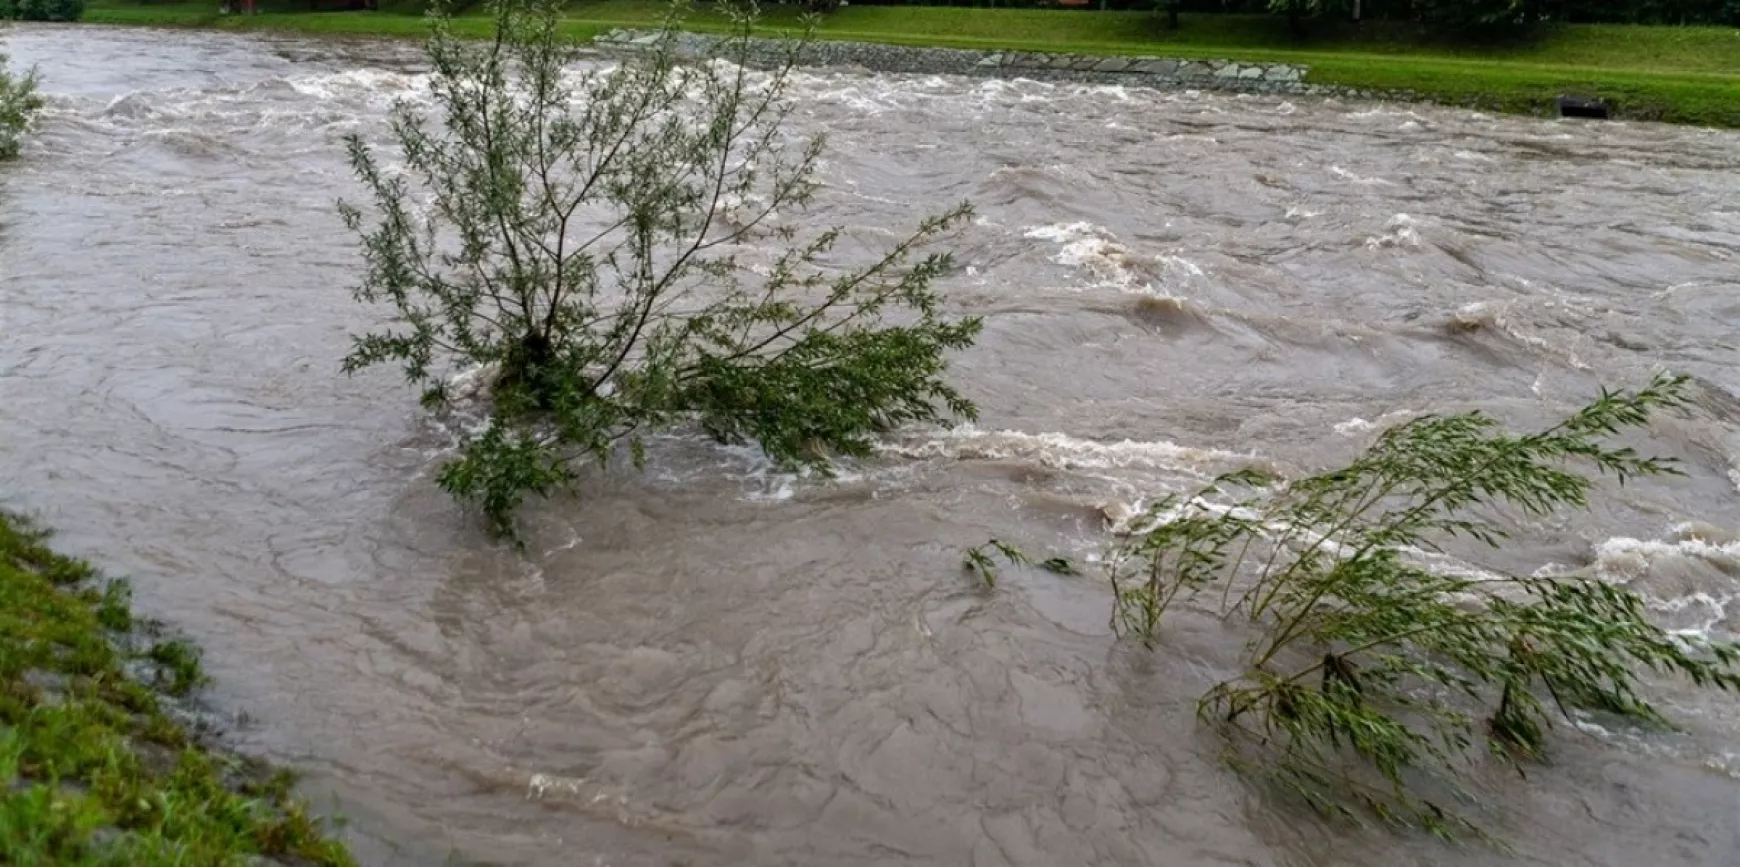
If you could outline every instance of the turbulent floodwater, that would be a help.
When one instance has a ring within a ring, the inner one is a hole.
[[[800,77],[798,124],[833,135],[816,216],[866,241],[965,198],[983,215],[956,243],[962,268],[945,286],[953,309],[986,317],[982,344],[957,360],[958,379],[985,412],[978,428],[905,432],[833,482],[777,476],[754,457],[677,434],[658,442],[649,472],[591,480],[585,498],[536,508],[528,558],[489,545],[428,480],[447,442],[391,370],[344,378],[336,363],[370,314],[349,301],[357,259],[332,205],[355,193],[341,155],[343,134],[381,135],[384,107],[422,86],[409,48],[371,43],[87,28],[14,29],[7,48],[43,71],[52,106],[25,159],[0,173],[0,498],[63,529],[62,544],[136,580],[140,606],[183,627],[208,649],[220,707],[243,744],[309,769],[311,790],[352,817],[372,862],[543,865],[1467,865],[1505,862],[1496,852],[1327,829],[1230,778],[1190,715],[1195,695],[1231,670],[1241,634],[1186,615],[1155,655],[1110,640],[1105,589],[1086,579],[1012,573],[988,596],[958,572],[959,551],[993,534],[1084,556],[1105,542],[1099,511],[1248,464],[1292,473],[1352,455],[1382,426],[1424,411],[1480,409],[1535,424],[1665,365],[1697,376],[1696,405],[1657,424],[1653,448],[1683,458],[1689,476],[1610,492],[1593,511],[1527,525],[1495,567],[1591,569],[1644,590],[1676,629],[1736,630],[1740,521],[1740,134],[1636,124],[1547,122],[1434,109],[942,78],[815,74]],[[1552,767],[1482,784],[1523,864],[1728,865],[1740,860],[1740,704],[1667,689],[1682,735],[1563,730]]]

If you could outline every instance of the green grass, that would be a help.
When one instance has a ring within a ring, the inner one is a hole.
[[[184,695],[204,682],[197,651],[184,641],[161,639],[155,626],[133,617],[125,583],[103,582],[87,564],[61,556],[44,547],[44,535],[16,516],[0,512],[0,778],[10,782],[0,793],[0,853],[5,864],[136,867],[246,864],[353,865],[344,847],[330,838],[292,794],[293,778],[259,763],[212,750],[166,711],[164,695]]]
[[[1297,41],[1278,18],[1209,15],[1185,16],[1183,28],[1170,31],[1151,13],[904,6],[850,6],[826,17],[821,38],[925,46],[1297,62],[1311,66],[1310,83],[1392,92],[1420,99],[1510,112],[1546,113],[1557,95],[1570,92],[1608,99],[1621,117],[1740,128],[1740,29],[1583,25],[1560,27],[1525,43],[1471,46],[1431,42],[1400,28],[1320,23],[1310,40]],[[307,12],[301,3],[268,2],[268,13],[248,18],[217,16],[215,0],[196,3],[92,0],[85,20],[113,24],[275,29],[330,34],[417,36],[425,32],[416,0],[388,0],[380,12]],[[661,0],[589,0],[568,5],[569,34],[582,39],[616,27],[644,27],[658,23],[667,8]],[[475,5],[456,25],[461,34],[485,35],[490,27]],[[792,7],[773,7],[764,25],[773,29],[790,27],[797,19]],[[718,30],[724,21],[712,13],[698,12],[685,25],[694,30]]]

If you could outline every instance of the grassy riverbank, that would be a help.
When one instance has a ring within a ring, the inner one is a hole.
[[[1596,25],[1560,27],[1527,44],[1474,47],[1425,42],[1394,29],[1323,24],[1308,42],[1295,41],[1281,19],[1186,15],[1182,29],[1169,31],[1153,13],[990,9],[908,6],[850,6],[826,17],[821,38],[925,46],[1297,62],[1309,65],[1311,83],[1411,93],[1422,99],[1512,112],[1546,113],[1561,92],[1594,95],[1610,100],[1622,117],[1740,128],[1740,30]],[[381,11],[309,13],[304,5],[267,0],[268,13],[248,18],[217,16],[215,0],[152,2],[136,0],[92,0],[85,20],[113,24],[275,29],[328,34],[415,36],[425,31],[413,0],[387,0]],[[590,0],[569,5],[569,30],[582,39],[616,27],[648,26],[658,21],[666,7],[660,0]],[[489,23],[474,10],[459,21],[460,32],[485,33]],[[766,23],[770,28],[789,26],[796,18],[790,7],[774,7]],[[719,29],[720,20],[701,12],[688,25],[696,30]]]
[[[6,864],[153,867],[234,863],[333,867],[354,863],[343,847],[329,838],[292,795],[289,774],[213,750],[208,741],[171,713],[169,703],[202,683],[197,654],[185,643],[160,637],[157,627],[132,617],[125,583],[102,582],[87,564],[58,555],[43,546],[43,536],[19,518],[0,512],[0,778],[10,783],[0,795],[0,851]]]

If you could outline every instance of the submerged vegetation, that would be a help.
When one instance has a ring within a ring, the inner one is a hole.
[[[131,867],[233,864],[349,865],[353,862],[340,844],[330,839],[291,792],[290,774],[213,750],[171,705],[204,682],[195,648],[132,616],[126,583],[102,581],[88,565],[45,548],[45,535],[18,516],[0,512],[0,779],[9,783],[0,794],[0,849],[9,865],[111,865]]]
[[[571,44],[560,35],[555,4],[504,2],[494,5],[497,38],[484,44],[460,41],[439,9],[429,47],[437,125],[409,103],[392,112],[400,170],[391,171],[361,139],[350,140],[351,161],[371,196],[367,212],[347,204],[344,219],[361,234],[367,269],[358,300],[388,305],[396,315],[390,328],[357,337],[345,370],[397,363],[433,410],[453,409],[453,370],[482,369],[488,422],[463,435],[459,455],[439,475],[441,487],[482,510],[492,531],[511,535],[522,498],[575,487],[578,461],[643,463],[643,437],[679,423],[695,423],[723,443],[753,442],[782,465],[825,468],[830,453],[868,454],[874,432],[901,424],[975,415],[974,407],[943,379],[946,352],[969,346],[981,326],[976,319],[947,317],[931,283],[952,267],[948,255],[925,248],[970,215],[967,205],[920,221],[916,230],[855,266],[837,252],[840,229],[810,230],[799,219],[813,192],[823,138],[792,141],[785,132],[791,59],[768,74],[754,73],[744,61],[754,12],[727,6],[735,29],[711,57],[678,64],[672,18],[648,52],[618,67],[570,75]]]
[[[9,70],[8,59],[4,53],[0,53],[0,159],[8,159],[17,156],[22,146],[24,134],[33,116],[42,106],[42,100],[37,91],[37,80],[34,70],[19,74]]]
[[[492,40],[468,41],[445,9],[431,16],[432,111],[408,101],[394,108],[390,155],[354,136],[348,152],[367,199],[341,208],[367,263],[356,298],[388,308],[388,325],[356,337],[345,370],[396,365],[433,412],[481,413],[438,478],[442,488],[483,512],[492,531],[512,536],[523,499],[576,488],[585,464],[644,463],[643,439],[673,425],[694,423],[723,443],[753,442],[781,464],[826,470],[831,454],[866,455],[880,430],[977,414],[945,377],[947,354],[973,344],[979,320],[946,315],[933,285],[953,264],[931,246],[972,214],[967,205],[931,217],[861,263],[845,263],[839,229],[805,231],[793,218],[809,203],[824,140],[787,138],[787,82],[798,50],[768,73],[743,62],[758,18],[747,7],[725,6],[715,56],[680,63],[672,37],[687,19],[668,17],[647,51],[613,69],[571,74],[573,44],[557,3],[502,1],[489,7]],[[1200,696],[1200,718],[1223,736],[1228,762],[1329,814],[1452,835],[1483,832],[1462,781],[1471,763],[1489,760],[1520,769],[1550,753],[1549,728],[1588,711],[1670,725],[1645,693],[1644,677],[1670,674],[1716,690],[1740,690],[1740,646],[1670,633],[1651,622],[1638,593],[1590,577],[1508,573],[1463,557],[1450,569],[1441,555],[1504,545],[1507,513],[1534,517],[1586,505],[1598,479],[1675,474],[1673,461],[1640,455],[1612,440],[1680,404],[1686,380],[1665,375],[1636,391],[1605,394],[1552,428],[1517,435],[1482,413],[1427,416],[1390,429],[1348,466],[1286,482],[1242,472],[1151,504],[1103,564],[1114,632],[1155,648],[1182,604],[1250,626],[1239,673]],[[133,618],[127,587],[49,550],[26,521],[0,513],[0,771],[11,784],[0,798],[0,850],[18,864],[352,863],[292,796],[288,777],[207,749],[167,703],[202,684],[197,651]],[[995,540],[966,553],[966,566],[995,588],[1000,562],[1076,575],[1077,565]],[[37,100],[32,76],[0,77],[0,156],[12,154]],[[455,372],[483,383],[479,394],[458,393]]]
[[[1740,646],[1670,633],[1651,622],[1638,593],[1591,577],[1513,575],[1487,568],[1449,568],[1434,559],[1451,545],[1495,548],[1505,541],[1504,513],[1538,516],[1586,505],[1595,481],[1582,467],[1618,480],[1677,472],[1672,461],[1644,456],[1609,439],[1680,403],[1685,379],[1663,375],[1636,392],[1606,393],[1553,428],[1515,435],[1482,413],[1421,417],[1384,432],[1365,454],[1346,467],[1278,485],[1252,473],[1231,474],[1192,494],[1167,496],[1152,504],[1106,560],[1114,630],[1155,647],[1173,608],[1186,602],[1253,627],[1240,676],[1212,687],[1199,701],[1200,717],[1224,736],[1231,764],[1275,783],[1326,813],[1421,828],[1446,836],[1482,830],[1457,779],[1480,753],[1516,768],[1546,755],[1551,722],[1591,710],[1662,726],[1668,722],[1642,692],[1642,674],[1679,675],[1698,685],[1728,691],[1740,689]],[[984,575],[989,555],[975,548],[967,566]],[[1026,562],[1018,548],[992,543],[1011,562]]]

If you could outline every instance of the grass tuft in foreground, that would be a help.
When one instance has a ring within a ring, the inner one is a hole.
[[[46,535],[16,515],[0,512],[0,778],[9,782],[0,793],[0,849],[6,864],[153,867],[160,865],[351,865],[354,861],[293,796],[290,774],[211,749],[197,733],[168,713],[165,696],[184,696],[204,682],[197,651],[185,641],[163,638],[155,625],[133,617],[126,583],[103,580],[88,564],[59,555],[44,546]]]

